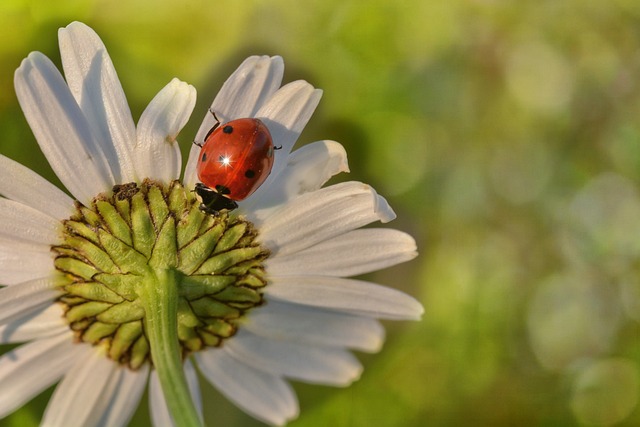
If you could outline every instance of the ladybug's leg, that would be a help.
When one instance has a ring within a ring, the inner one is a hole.
[[[215,112],[211,107],[209,110],[210,114],[212,114],[217,123],[214,126],[214,128],[216,128],[220,125],[221,121],[218,118]]]
[[[208,109],[209,113],[212,114],[216,122],[210,130],[208,131],[203,140],[203,142],[198,142],[194,140],[193,143],[194,144],[202,148],[202,147],[211,134],[219,127],[221,123],[216,114],[212,109]]]
[[[216,122],[212,128],[208,131],[203,140],[204,141],[206,141],[213,132],[219,127],[221,123],[216,114],[212,109],[209,109],[209,113],[212,114]],[[201,146],[203,145],[201,144],[195,144]]]

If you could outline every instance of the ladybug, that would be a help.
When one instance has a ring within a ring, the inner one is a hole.
[[[282,147],[274,147],[271,135],[268,129],[261,120],[254,118],[241,118],[222,124],[212,110],[213,115],[217,122],[207,134],[204,140],[197,165],[197,175],[201,182],[197,183],[194,190],[201,200],[200,208],[203,212],[217,216],[221,210],[232,210],[238,207],[237,202],[245,199],[259,188],[271,172],[274,161],[274,150]]]

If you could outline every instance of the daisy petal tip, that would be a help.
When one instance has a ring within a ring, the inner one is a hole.
[[[343,172],[348,174],[350,171],[347,153],[343,145],[338,142],[331,140],[326,140],[324,142],[328,152],[329,152],[329,158],[337,163],[336,172],[339,173]]]
[[[67,25],[68,26],[59,27],[58,30],[58,35],[59,43],[62,44],[64,39],[65,41],[66,39],[67,33],[71,30],[73,29],[75,23],[80,23],[77,21],[73,21],[73,22]]]
[[[62,31],[74,30],[81,31],[87,31],[91,33],[95,33],[95,31],[90,27],[84,23],[80,21],[72,21],[72,22],[67,25],[67,26],[59,28],[59,33]]]
[[[310,83],[305,80],[296,80],[285,85],[280,88],[287,91],[298,92],[300,96],[306,96],[310,100],[318,102],[322,96],[323,92],[322,89],[316,88]]]
[[[56,67],[46,55],[38,51],[34,51],[29,53],[27,57],[22,60],[20,65],[16,70],[14,74],[14,84],[19,102],[21,94],[25,95],[23,90],[27,88],[32,87],[40,80],[54,84],[58,82],[62,77]]]
[[[284,71],[284,62],[281,56],[255,55],[246,58],[236,71],[232,77],[239,77],[244,78],[260,70],[278,69]]]
[[[425,311],[423,305],[417,300],[412,297],[409,297],[410,299],[406,309],[406,320],[420,321],[423,316]]]
[[[174,77],[160,92],[148,107],[153,107],[153,111],[158,114],[167,118],[172,123],[169,127],[174,131],[169,133],[173,135],[178,133],[186,123],[192,112],[195,106],[196,98],[196,91],[195,87]]]
[[[364,371],[364,367],[363,366],[354,355],[349,352],[346,353],[350,356],[349,358],[349,363],[345,363],[340,370],[340,374],[334,376],[333,380],[326,383],[328,385],[339,387],[347,387],[351,385],[360,379]]]
[[[397,216],[396,214],[387,201],[384,197],[379,195],[372,187],[371,189],[374,199],[374,211],[382,223],[387,223],[395,219]]]
[[[274,426],[281,427],[285,426],[289,422],[298,417],[299,414],[292,415],[283,413],[277,413],[269,416],[270,417],[265,417],[265,421],[269,424]]]
[[[383,326],[379,322],[375,322],[378,326],[376,333],[371,336],[367,345],[362,347],[357,350],[359,350],[373,354],[377,353],[382,350],[385,340],[386,336],[386,332]]]
[[[22,60],[20,66],[16,70],[16,75],[20,74],[24,74],[38,62],[45,56],[39,51],[32,51]]]
[[[171,91],[178,95],[190,100],[193,98],[193,101],[195,101],[195,97],[197,92],[194,86],[186,82],[174,77],[166,86],[166,89]]]
[[[363,373],[364,369],[362,365],[358,363],[358,364],[353,366],[349,372],[345,375],[342,382],[337,382],[335,386],[342,387],[347,387],[360,379]]]
[[[76,50],[79,52],[95,54],[96,51],[105,50],[105,48],[98,34],[89,26],[79,21],[74,21],[66,26],[58,29],[59,46],[62,54],[65,49]]]
[[[284,70],[284,61],[282,57],[278,55],[272,56],[265,55],[263,56],[257,56],[258,62],[264,62],[267,67],[276,69],[280,69]]]
[[[370,349],[366,350],[370,353],[374,354],[379,352],[382,350],[384,343],[384,338],[383,338],[379,340],[371,344],[371,345]]]

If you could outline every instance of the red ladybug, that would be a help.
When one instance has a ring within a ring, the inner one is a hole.
[[[250,195],[266,180],[272,169],[274,161],[274,146],[270,132],[263,122],[254,118],[242,118],[221,124],[213,112],[217,122],[205,137],[197,165],[197,171],[198,177],[201,182],[196,184],[195,191],[201,199],[200,210],[217,216],[221,210],[232,210],[238,207],[236,202],[245,199]]]

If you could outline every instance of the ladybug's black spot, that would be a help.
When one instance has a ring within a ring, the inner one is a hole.
[[[203,153],[201,158],[201,162],[206,162],[207,158],[207,157],[206,153]]]
[[[233,126],[227,125],[222,128],[223,132],[227,134],[231,134],[233,131]]]
[[[255,177],[255,171],[250,169],[249,169],[245,171],[245,177],[250,179]]]

